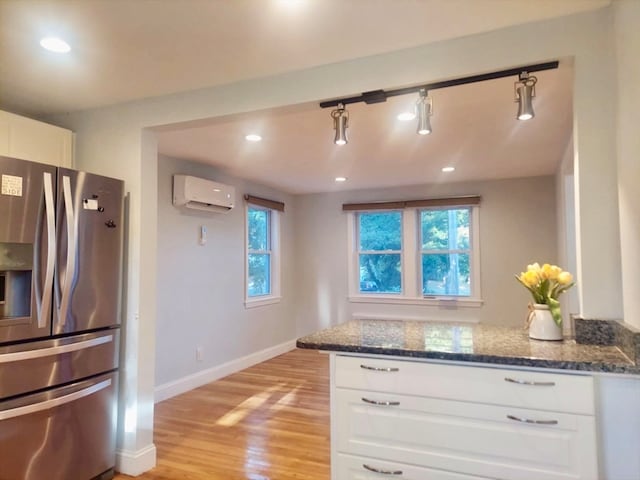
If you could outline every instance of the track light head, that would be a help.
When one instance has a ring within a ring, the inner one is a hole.
[[[432,130],[430,122],[430,117],[432,114],[432,99],[429,97],[426,89],[421,89],[419,92],[419,98],[415,106],[416,115],[418,119],[417,128],[417,134],[424,135],[430,134]]]
[[[519,75],[519,80],[514,83],[515,100],[518,104],[517,119],[520,120],[528,120],[534,117],[535,114],[532,103],[532,98],[535,97],[535,86],[537,82],[537,78],[528,74],[528,72],[524,71]]]
[[[344,145],[348,143],[347,135],[348,123],[348,119],[349,115],[343,104],[339,103],[336,109],[331,111],[331,116],[333,120],[333,127],[335,131],[335,135],[334,142],[337,145]]]

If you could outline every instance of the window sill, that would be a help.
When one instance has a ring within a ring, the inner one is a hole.
[[[249,299],[245,300],[245,308],[247,309],[259,307],[269,305],[276,304],[280,302],[282,297],[280,296],[267,296],[253,299]]]
[[[349,301],[353,303],[393,304],[402,305],[410,305],[433,306],[445,309],[470,308],[478,308],[482,306],[484,302],[480,299],[462,298],[451,299],[447,298],[432,298],[412,297],[390,296],[363,295],[357,296],[350,296]]]

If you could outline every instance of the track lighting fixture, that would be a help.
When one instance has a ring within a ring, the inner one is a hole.
[[[418,92],[419,98],[414,107],[415,113],[418,118],[417,133],[423,135],[431,133],[430,118],[432,114],[432,100],[427,93],[432,90],[509,77],[518,76],[518,80],[514,85],[515,102],[519,103],[517,116],[518,120],[528,120],[535,116],[532,101],[536,94],[534,89],[538,79],[529,73],[555,69],[559,67],[559,60],[549,62],[529,65],[492,72],[440,81],[432,83],[389,90],[379,89],[365,92],[355,96],[323,101],[318,105],[322,108],[336,107],[331,112],[335,134],[334,142],[340,146],[348,143],[347,132],[349,117],[344,105],[353,103],[362,102],[368,105],[385,102],[388,98]],[[409,114],[406,119],[410,118]]]
[[[415,105],[416,115],[418,119],[417,128],[417,134],[424,135],[430,134],[432,130],[430,122],[430,117],[432,114],[432,99],[429,97],[426,89],[421,89],[419,93],[419,98]]]
[[[537,82],[537,78],[528,74],[527,70],[520,73],[518,81],[514,83],[515,100],[518,104],[517,119],[520,120],[528,120],[534,117],[535,114],[532,103],[532,98],[535,97],[535,85]]]
[[[348,143],[347,135],[348,121],[349,116],[347,111],[342,103],[338,103],[336,110],[331,111],[331,116],[333,119],[333,127],[335,131],[335,135],[334,142],[337,145],[344,145]]]

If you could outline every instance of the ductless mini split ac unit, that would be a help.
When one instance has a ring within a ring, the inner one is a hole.
[[[183,207],[202,211],[211,212],[224,213],[229,211],[234,207],[235,197],[235,187],[226,185],[205,179],[186,175],[177,174],[173,176],[173,204],[178,207]]]

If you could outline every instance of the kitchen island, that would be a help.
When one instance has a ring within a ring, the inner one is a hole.
[[[524,329],[486,325],[409,321],[356,320],[298,339],[297,347],[322,350],[331,353],[332,480],[383,478],[462,480],[490,478],[552,480],[562,479],[637,480],[640,476],[640,370],[632,349],[613,344],[605,345],[581,344],[572,339],[556,342],[530,340]]]

